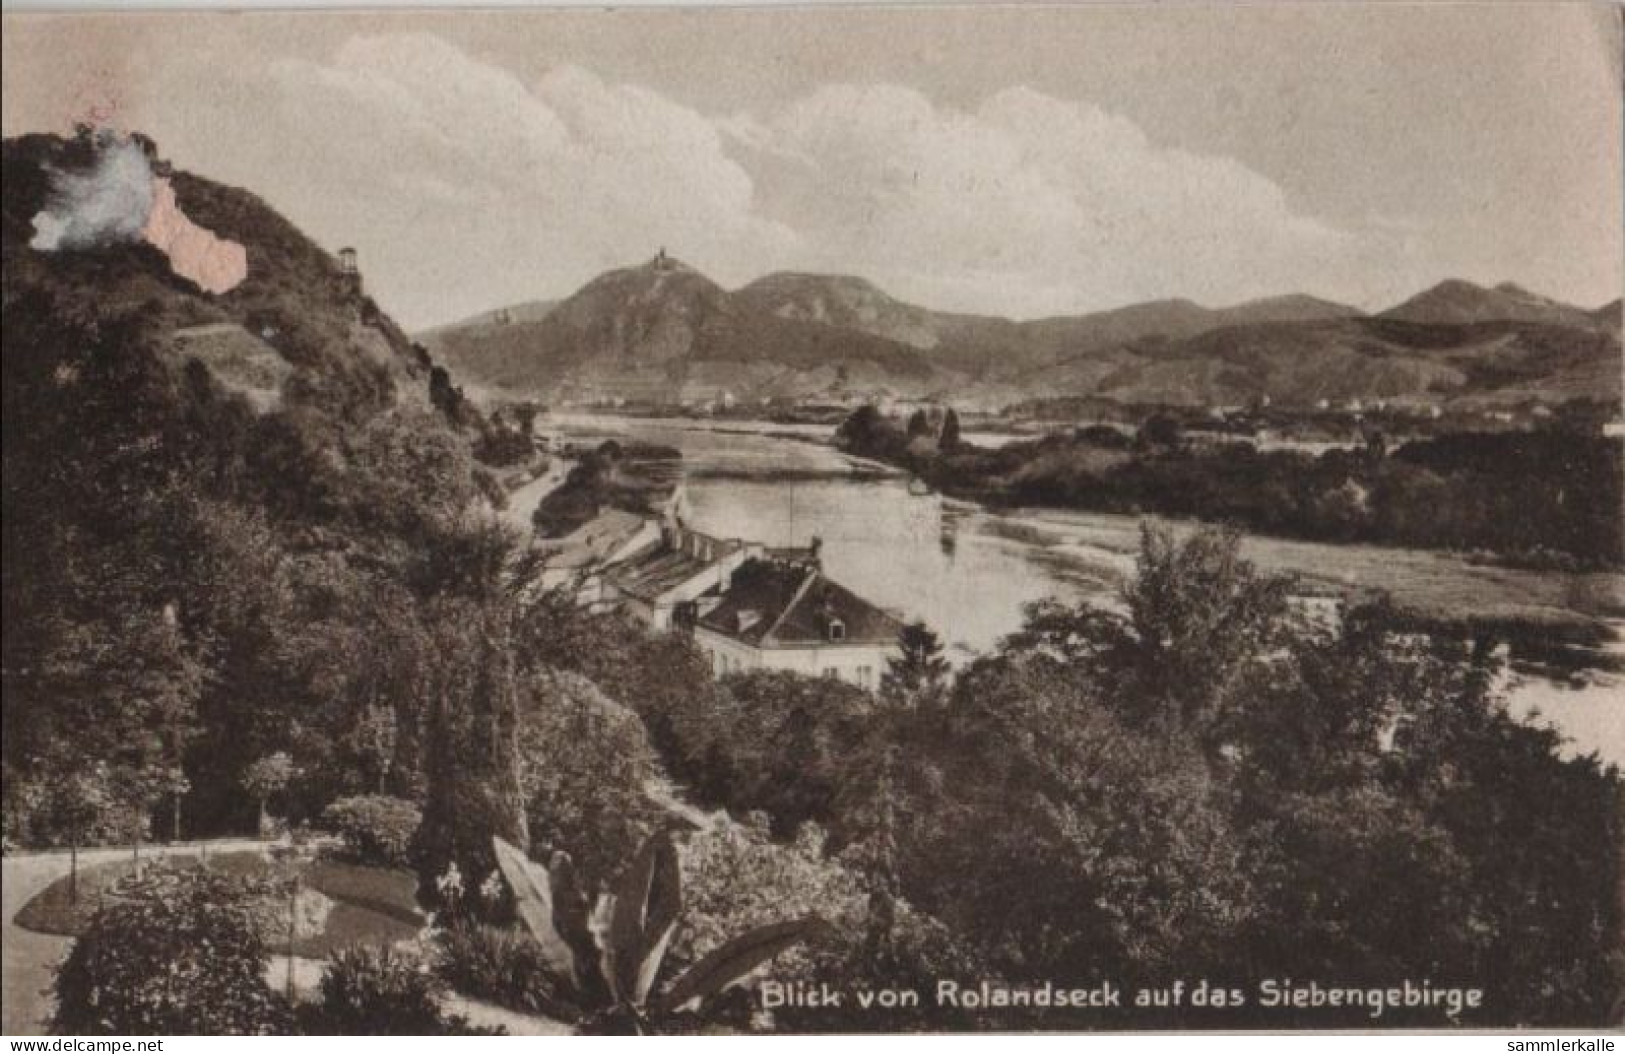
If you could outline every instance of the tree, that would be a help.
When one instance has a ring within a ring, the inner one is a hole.
[[[449,374],[443,366],[435,365],[430,369],[429,394],[431,404],[441,412],[450,424],[462,425],[469,410],[462,388],[453,385]]]
[[[783,671],[758,670],[726,679],[724,686],[730,699],[727,707],[700,709],[680,715],[672,727],[683,752],[699,761],[710,777],[698,783],[705,793],[738,812],[762,810],[773,816],[776,832],[788,835],[805,821],[826,822],[842,779],[845,759],[861,746],[870,731],[874,697],[858,687],[833,678],[811,677]],[[796,780],[782,779],[785,772],[799,773]]]
[[[866,456],[892,456],[907,446],[907,437],[873,405],[866,404],[852,411],[837,429],[834,442],[840,449]]]
[[[89,829],[115,806],[108,770],[104,762],[91,765],[72,765],[57,779],[46,784],[46,798],[43,811],[53,825],[66,832],[70,849],[70,902],[77,903],[78,891],[77,873],[78,851]]]
[[[182,803],[184,796],[191,790],[191,785],[182,767],[178,764],[166,768],[162,775],[164,790],[171,797],[173,809],[172,818],[171,841],[178,844],[181,840],[182,822]]]
[[[931,422],[924,408],[919,408],[914,411],[907,421],[906,431],[910,440],[930,435],[932,431]]]
[[[241,778],[242,785],[257,801],[259,814],[258,833],[262,838],[272,829],[268,808],[270,798],[286,789],[296,775],[297,770],[290,756],[285,752],[277,752],[266,756],[248,766]]]
[[[1117,653],[1128,661],[1113,694],[1140,719],[1189,727],[1215,749],[1222,745],[1222,725],[1242,699],[1244,673],[1264,662],[1288,624],[1288,584],[1283,578],[1261,575],[1240,554],[1240,539],[1236,532],[1204,528],[1179,541],[1169,530],[1145,526],[1142,532],[1137,574],[1124,590],[1133,646]]]
[[[394,707],[377,703],[367,705],[359,714],[352,736],[352,741],[356,754],[375,776],[372,783],[377,794],[383,795],[387,789],[388,778],[395,759],[399,734],[399,723]]]
[[[1138,432],[1138,446],[1149,447],[1173,448],[1181,444],[1182,432],[1178,419],[1166,413],[1155,413],[1148,417],[1142,424]]]
[[[523,435],[528,436],[533,435],[536,418],[543,408],[541,404],[533,400],[523,400],[512,405],[512,416],[516,426]]]
[[[419,899],[432,909],[478,916],[492,910],[478,898],[442,896],[442,880],[452,873],[477,883],[496,869],[490,841],[494,836],[523,846],[529,843],[520,761],[517,662],[511,611],[501,603],[458,596],[438,599],[433,608],[429,633],[434,659],[422,689],[426,697],[423,819],[413,843],[412,856],[419,881]]]
[[[959,418],[956,411],[952,407],[948,407],[945,411],[940,434],[938,440],[938,448],[941,453],[948,454],[956,452],[961,444],[961,434]]]
[[[917,706],[938,700],[943,692],[949,672],[949,663],[943,656],[943,646],[939,636],[921,620],[906,624],[900,631],[898,642],[901,654],[889,660],[881,681],[881,697],[888,702]]]
[[[127,836],[131,839],[133,859],[137,876],[141,873],[141,849],[143,841],[150,834],[153,811],[171,787],[173,768],[146,768],[129,765],[119,765],[112,768],[114,797],[122,804],[121,815],[127,818]]]
[[[662,811],[649,801],[648,782],[663,777],[644,725],[636,714],[609,699],[583,676],[544,670],[525,679],[520,695],[519,761],[531,844],[537,856],[568,851],[588,885],[596,886],[613,878],[613,869],[629,858],[662,818]]]

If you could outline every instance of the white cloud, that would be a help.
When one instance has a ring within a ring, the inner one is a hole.
[[[533,84],[428,34],[352,38],[326,60],[280,59],[217,93],[212,114],[172,114],[158,142],[201,171],[263,192],[296,221],[330,244],[356,244],[371,288],[409,325],[428,324],[506,302],[565,294],[601,270],[645,259],[660,244],[729,285],[781,267],[868,275],[895,294],[939,306],[1027,315],[1088,309],[1157,296],[1187,296],[1214,303],[1299,288],[1332,295],[1372,248],[1294,210],[1275,183],[1236,161],[1161,146],[1130,120],[1016,86],[965,110],[946,107],[909,88],[890,85],[828,85],[774,107],[722,117],[703,114],[641,86],[610,83],[581,66],[557,66]]]
[[[498,304],[566,292],[599,271],[644,259],[662,244],[730,282],[755,276],[730,269],[738,262],[784,258],[794,235],[756,213],[751,176],[727,154],[715,123],[642,88],[606,83],[589,70],[559,66],[531,85],[428,34],[352,38],[328,60],[282,59],[246,76],[242,91],[223,92],[212,115],[171,118],[173,134],[159,132],[160,144],[207,174],[256,189],[329,246],[358,246],[369,287],[408,325],[427,325]]]
[[[1022,87],[1001,91],[970,112],[941,108],[915,91],[893,86],[832,86],[818,90],[774,115],[730,121],[736,145],[775,176],[761,181],[768,206],[781,208],[820,267],[863,270],[903,295],[988,310],[1035,315],[1176,294],[1219,303],[1299,287],[1319,266],[1348,249],[1350,238],[1292,209],[1277,185],[1233,160],[1156,146],[1135,124],[1084,103],[1063,101]]]

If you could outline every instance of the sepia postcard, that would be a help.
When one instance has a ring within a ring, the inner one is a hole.
[[[3,128],[3,1031],[10,1036],[489,1035],[1616,1029],[1625,1024],[1625,375],[1622,8],[1610,3],[857,5],[4,14]]]

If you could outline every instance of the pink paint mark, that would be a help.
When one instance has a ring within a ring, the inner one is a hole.
[[[153,205],[142,233],[143,238],[166,254],[175,273],[190,280],[207,292],[218,294],[230,291],[247,277],[247,253],[241,244],[220,237],[190,220],[178,207],[174,191],[168,179],[155,177]]]
[[[107,67],[97,67],[87,72],[69,102],[56,131],[65,136],[72,136],[80,126],[86,125],[125,134],[129,131],[121,118],[124,106],[118,80]]]

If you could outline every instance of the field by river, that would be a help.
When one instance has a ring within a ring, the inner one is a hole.
[[[823,442],[830,430],[821,427],[561,414],[545,418],[541,426],[579,440],[619,435],[677,447],[685,453],[691,516],[703,531],[778,545],[805,545],[814,535],[822,540],[826,571],[835,579],[903,617],[924,619],[944,635],[958,661],[989,648],[1020,624],[1022,604],[1048,596],[1110,604],[1133,565],[1142,520],[1122,515],[1034,509],[990,511],[972,504],[910,493],[907,478],[882,466],[849,458]],[[1604,667],[1625,662],[1625,574],[1540,572],[1477,564],[1451,554],[1377,546],[1351,546],[1247,536],[1243,553],[1265,570],[1291,575],[1304,595],[1362,595],[1384,590],[1403,606],[1432,616],[1550,624],[1589,630],[1610,639],[1598,648],[1568,651],[1560,665],[1520,662],[1509,676],[1509,704],[1522,714],[1538,709],[1573,739],[1573,748],[1625,764],[1625,677]]]

